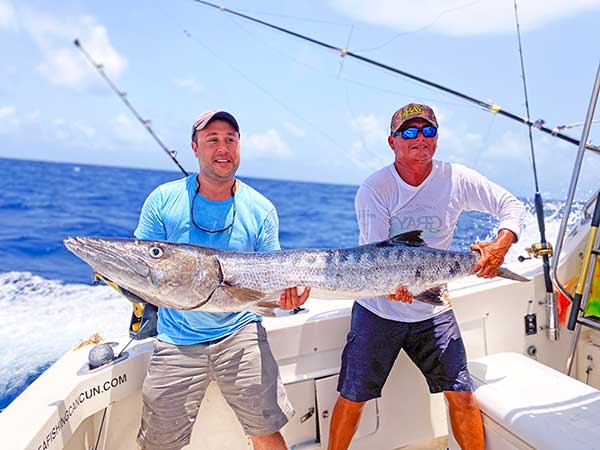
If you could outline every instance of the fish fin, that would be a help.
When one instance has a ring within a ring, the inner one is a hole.
[[[228,294],[232,297],[238,300],[243,301],[259,301],[265,298],[266,294],[260,291],[248,288],[238,287],[229,285],[223,282],[220,287]]]
[[[247,309],[261,316],[266,317],[277,317],[276,309],[278,306],[277,304],[273,305],[268,304],[264,303],[256,303],[256,304]]]
[[[448,291],[445,286],[436,286],[434,287],[422,292],[414,297],[414,299],[430,305],[439,306],[443,305],[446,303],[443,299],[444,293]]]
[[[381,247],[389,246],[404,245],[416,247],[421,246],[426,246],[425,241],[421,237],[422,230],[413,230],[405,233],[398,234],[384,241],[378,243],[377,246],[383,246]]]
[[[522,276],[505,268],[501,267],[499,271],[497,276],[500,277],[512,280],[523,282],[531,281],[530,279]]]
[[[276,310],[279,306],[278,301],[261,301],[252,306],[249,310],[254,312],[262,316],[269,317],[276,317]]]

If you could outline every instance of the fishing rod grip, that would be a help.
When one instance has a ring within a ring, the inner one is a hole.
[[[567,326],[569,330],[573,331],[575,328],[580,310],[582,295],[581,293],[575,293],[571,306],[569,318]]]
[[[535,207],[537,220],[538,224],[538,227],[540,231],[541,242],[546,243],[545,223],[544,218],[543,202],[541,194],[538,192],[536,192],[534,198]]]

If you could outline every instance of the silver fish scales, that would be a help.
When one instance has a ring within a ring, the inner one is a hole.
[[[313,297],[327,299],[358,299],[393,293],[399,284],[406,285],[416,300],[432,304],[443,304],[442,293],[447,282],[469,275],[478,258],[477,252],[447,251],[427,247],[420,236],[421,231],[415,230],[378,243],[343,249],[304,249],[259,253],[223,251],[186,244],[126,239],[106,239],[86,237],[64,239],[67,248],[85,261],[103,278],[111,281],[134,296],[157,306],[186,310],[197,309],[209,312],[238,311],[248,309],[272,316],[280,294],[285,288],[293,286],[311,286]],[[499,276],[521,281],[528,280],[502,268]]]

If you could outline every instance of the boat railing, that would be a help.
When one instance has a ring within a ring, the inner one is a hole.
[[[592,121],[600,89],[600,64],[599,64],[593,89],[585,120],[571,177],[565,206],[554,248],[554,256],[552,262],[552,267],[551,276],[556,288],[560,290],[568,299],[572,298],[558,278],[557,272],[559,259],[567,229],[568,222],[582,165]],[[593,196],[587,204],[584,213],[588,214],[589,208],[597,196]]]
[[[592,253],[593,245],[596,240],[595,227],[591,226],[587,247],[576,295],[572,296],[566,289],[564,283],[559,280],[557,272],[570,214],[582,166],[587,143],[600,89],[600,64],[599,64],[586,116],[570,181],[566,202],[557,237],[551,269],[551,277],[555,287],[567,298],[571,301],[571,315],[568,328],[575,331],[572,338],[570,350],[565,367],[566,374],[570,374],[581,329],[581,321],[577,319],[581,303],[584,308],[587,301],[587,293],[582,297],[580,286],[583,286],[583,278],[587,278],[588,263],[591,257],[595,257]],[[556,294],[548,295],[547,306],[547,330],[554,330],[554,335],[547,336],[552,340],[558,339],[558,319],[556,299]],[[584,210],[584,214],[588,214],[589,209],[595,200],[596,206],[595,211],[598,211],[598,202],[600,202],[600,191],[588,201]]]

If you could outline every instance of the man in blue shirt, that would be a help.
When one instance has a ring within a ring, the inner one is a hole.
[[[286,449],[286,445],[279,431],[294,412],[287,398],[259,316],[249,311],[233,313],[213,313],[158,308],[157,339],[143,388],[144,407],[138,441],[145,450],[177,450],[188,444],[197,413],[209,382],[214,379],[256,449]],[[240,136],[238,122],[229,112],[213,110],[203,113],[192,126],[192,148],[199,163],[199,173],[157,187],[145,201],[135,235],[138,239],[150,239],[193,244],[225,250],[260,252],[279,250],[277,213],[270,201],[249,186],[234,178],[240,162]],[[291,309],[304,304],[311,290],[307,287],[300,296],[296,287],[290,287],[280,296],[281,309]]]

